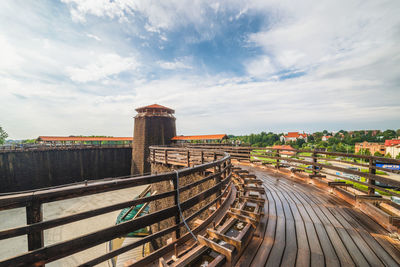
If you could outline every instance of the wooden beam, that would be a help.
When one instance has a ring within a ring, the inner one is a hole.
[[[239,196],[239,200],[243,201],[247,201],[260,204],[263,205],[265,203],[265,199],[256,197],[246,196]]]
[[[255,228],[257,227],[257,223],[259,223],[254,219],[250,217],[243,215],[235,213],[231,211],[228,211],[227,214],[232,217],[242,221],[246,222],[250,224]]]
[[[235,247],[238,253],[240,253],[242,248],[242,242],[232,237],[230,237],[218,232],[211,229],[207,229],[207,234],[212,238],[220,239],[221,240]]]
[[[240,214],[245,216],[250,217],[256,220],[257,220],[257,222],[259,221],[262,214],[258,213],[256,213],[240,209],[232,208],[230,210],[235,213]]]
[[[372,195],[356,195],[356,201],[359,202],[391,202],[391,200],[389,199],[383,198],[382,196]]]
[[[246,179],[243,181],[247,184],[257,184],[259,185],[264,183],[260,180],[258,179],[257,179]]]
[[[345,182],[328,182],[328,186],[335,187],[339,186],[346,187],[351,187],[355,186],[353,184],[349,184]]]
[[[232,253],[233,251],[215,242],[200,235],[198,235],[198,240],[200,244],[208,247],[219,253],[224,255],[227,259],[228,265],[231,265],[232,261]]]
[[[262,187],[246,186],[244,188],[245,191],[254,191],[265,194],[265,189]]]

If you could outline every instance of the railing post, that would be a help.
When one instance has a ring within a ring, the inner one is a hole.
[[[179,182],[176,178],[174,179],[173,180],[173,186],[175,191],[174,200],[174,205],[177,206],[178,204],[178,190]],[[180,215],[178,210],[177,213],[175,216],[175,225],[179,225],[180,223]],[[178,228],[175,232],[175,238],[178,239],[180,238],[180,227],[178,227]]]
[[[217,158],[216,153],[214,150],[213,155],[213,162],[215,162]],[[216,172],[216,168],[214,165],[213,171],[214,169],[214,175]]]
[[[187,154],[187,167],[190,167],[190,152],[188,149]]]
[[[313,163],[314,163],[312,166],[313,175],[315,176],[317,175],[317,171],[315,163],[317,163],[317,155],[315,149],[312,154],[313,159]]]
[[[153,163],[157,162],[156,161],[156,152],[155,154],[156,150],[157,149],[153,149]]]
[[[215,180],[216,184],[220,183],[222,179],[221,178],[221,166],[220,163],[217,167],[217,173],[219,173],[215,178]],[[220,184],[219,188],[218,195],[217,197],[221,195],[222,193],[222,187]],[[218,209],[221,205],[221,198],[219,198],[217,202],[217,207]]]
[[[279,159],[280,155],[279,150],[278,148],[276,151],[276,157],[278,157],[276,160],[276,168],[279,169],[280,165],[279,164],[280,160]]]
[[[376,165],[375,159],[374,161],[371,156],[369,159],[369,173],[373,175],[377,174],[376,173],[376,169],[374,168]],[[371,195],[375,195],[375,189],[371,187],[368,187],[368,194]],[[368,184],[373,185],[375,185],[375,180],[370,178],[368,178]]]
[[[169,164],[168,163],[168,151],[166,148],[164,152],[164,157],[165,165]]]
[[[202,149],[201,154],[201,164],[204,164],[204,153]]]
[[[38,201],[34,200],[30,202],[30,203],[26,208],[26,215],[27,223],[28,225],[40,222],[42,222],[43,218],[42,204]],[[38,230],[28,234],[28,250],[30,251],[38,249],[44,246],[44,243],[43,230]]]

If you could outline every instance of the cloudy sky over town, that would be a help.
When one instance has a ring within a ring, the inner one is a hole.
[[[211,134],[215,133],[246,134],[267,131],[281,132],[302,130],[309,132],[320,130],[400,128],[400,1],[371,0],[299,1],[271,0],[250,1],[142,0],[39,0],[35,1],[3,0],[0,4],[0,124],[9,134],[11,139],[34,138],[40,135],[97,135],[132,136],[134,115],[136,107],[156,103],[176,109],[178,134]]]

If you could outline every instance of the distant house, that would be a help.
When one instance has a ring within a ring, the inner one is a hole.
[[[228,137],[226,134],[218,134],[214,135],[204,135],[184,136],[176,136],[171,139],[173,142],[178,143],[186,143],[194,141],[199,141],[203,143],[220,143],[224,140],[229,138]]]
[[[391,140],[386,140],[385,143],[385,150],[386,154],[390,154],[394,159],[398,154],[399,156],[400,150],[400,139],[393,139]]]
[[[381,153],[383,156],[385,153],[385,144],[379,143],[370,143],[366,141],[363,141],[365,142],[355,144],[355,153],[357,153],[361,150],[364,151],[367,149],[369,150],[372,155],[373,155],[377,152]]]
[[[280,141],[283,142],[297,141],[299,139],[303,139],[306,143],[308,135],[304,133],[294,132],[288,132],[288,134],[280,137]]]
[[[322,136],[322,141],[327,141],[331,138],[333,137],[331,136]]]

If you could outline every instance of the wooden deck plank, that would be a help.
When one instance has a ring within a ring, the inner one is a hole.
[[[338,199],[320,188],[271,172],[267,172],[250,167],[245,167],[262,180],[265,188],[267,199],[265,206],[269,208],[265,210],[267,223],[263,237],[257,240],[259,245],[257,252],[250,254],[254,257],[251,266],[261,266],[265,265],[276,266],[371,266],[399,266],[400,250],[389,242],[388,232],[370,218],[356,210],[342,199]],[[249,263],[249,257],[236,266],[245,266],[244,262]],[[248,248],[257,247],[251,243]]]
[[[275,241],[272,248],[271,252],[268,258],[265,266],[276,266],[280,265],[285,248],[286,242],[286,220],[282,204],[280,200],[276,194],[275,190],[271,190],[271,194],[274,199],[276,208],[277,216],[277,223],[275,235]]]
[[[304,194],[304,198],[308,201],[310,205],[314,204],[313,208],[315,212],[320,219],[327,232],[330,239],[342,266],[354,266],[354,263],[348,251],[342,241],[338,233],[334,227],[340,227],[340,225],[335,219],[333,222],[329,220],[326,214],[328,212],[324,204],[320,203],[317,203],[316,199],[319,197],[311,198]]]
[[[296,233],[297,247],[297,251],[296,266],[309,266],[310,264],[310,249],[308,244],[308,240],[304,223],[296,205],[294,201],[288,196],[286,192],[282,192],[282,194],[286,199],[288,202],[292,212],[295,223]]]
[[[339,250],[342,256],[344,256],[345,266],[350,265],[349,266],[353,265],[352,260],[348,259],[348,254],[358,266],[367,266],[368,263],[362,253],[358,248],[351,237],[339,222],[329,211],[326,207],[333,205],[329,205],[330,201],[330,196],[326,194],[321,194],[321,192],[315,192],[312,199],[317,206],[321,207],[323,212],[328,218],[337,232],[340,237],[341,241],[344,245],[339,247],[345,246],[347,248],[347,252],[341,248]],[[297,186],[296,189],[304,192],[307,197],[310,190],[309,186],[305,186]],[[329,199],[325,202],[321,199],[325,199],[327,198]],[[340,242],[339,239],[335,241]],[[337,205],[341,205],[338,202]],[[340,202],[343,204],[345,202]],[[327,205],[325,207],[324,203]]]
[[[368,216],[360,212],[350,212],[351,216],[355,218],[355,220],[360,221],[358,222],[363,222],[362,227],[369,233],[371,233],[371,235],[398,264],[400,264],[400,251],[394,247],[391,243],[387,242],[387,238],[388,234],[385,229],[374,221]]]
[[[298,209],[302,218],[304,222],[307,235],[309,242],[310,249],[311,255],[311,266],[324,266],[325,264],[325,259],[322,248],[319,241],[318,235],[314,226],[314,225],[305,208],[302,204],[297,204]],[[294,192],[288,192],[290,196],[293,199],[297,197],[292,193]]]
[[[291,209],[287,200],[282,194],[280,190],[277,190],[276,192],[282,203],[284,210],[286,221],[286,245],[284,249],[284,252],[281,264],[281,266],[293,266],[296,264],[297,248],[296,228],[294,218]]]
[[[379,259],[366,243],[360,235],[343,217],[340,213],[337,208],[330,207],[328,208],[331,212],[339,221],[343,226],[345,229],[349,234],[360,250],[362,254],[368,262],[371,265],[378,266],[382,266],[382,262]]]
[[[268,209],[269,213],[265,215],[268,216],[268,221],[266,229],[264,236],[263,241],[256,254],[251,264],[251,266],[264,266],[265,263],[269,255],[271,250],[274,243],[275,235],[276,222],[277,220],[276,215],[276,211],[275,202],[270,192],[271,191],[266,190],[266,194],[268,201]]]
[[[374,252],[379,259],[387,266],[395,266],[397,263],[383,248],[361,225],[360,223],[351,216],[349,214],[349,210],[344,208],[340,208],[339,211],[342,215],[349,223],[349,224],[353,226],[356,231],[360,233],[360,235]]]
[[[314,224],[320,243],[321,246],[325,257],[326,265],[329,266],[340,266],[339,259],[338,259],[330,239],[324,227],[324,226],[310,204],[305,200],[305,196],[296,190],[292,191],[302,202],[310,217]]]

